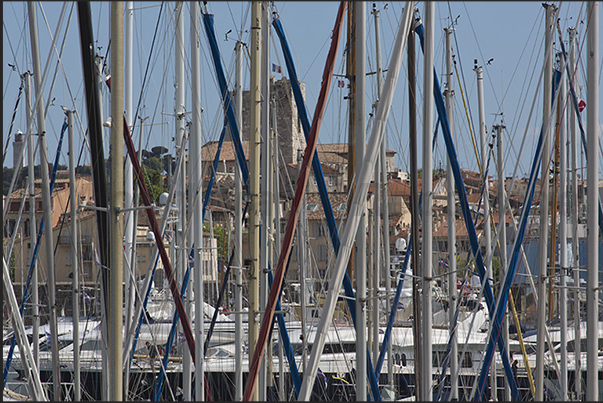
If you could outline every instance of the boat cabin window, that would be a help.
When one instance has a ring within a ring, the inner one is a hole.
[[[472,357],[471,352],[465,352],[464,356],[461,362],[461,367],[464,368],[472,368],[473,366]],[[459,361],[460,359],[460,353],[459,355]]]
[[[575,340],[569,340],[567,344],[567,352],[574,352],[575,350]],[[586,352],[587,350],[587,340],[585,339],[581,339],[580,344],[581,353],[582,352]],[[598,350],[599,350],[603,349],[603,339],[599,338],[598,343]],[[559,351],[561,346],[560,343],[555,347],[555,351]]]
[[[100,340],[91,340],[87,341],[81,345],[81,351],[90,351],[99,350],[101,349]]]

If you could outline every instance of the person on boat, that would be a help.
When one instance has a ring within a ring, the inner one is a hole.
[[[516,358],[513,362],[512,367],[513,376],[514,376],[516,382],[517,382],[518,368],[518,361]]]
[[[148,350],[148,353],[150,365],[152,370],[154,371],[154,364],[155,360],[158,356],[158,352],[157,348],[155,344],[151,344],[150,341],[147,340],[145,344]]]

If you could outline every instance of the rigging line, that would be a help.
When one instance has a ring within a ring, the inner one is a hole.
[[[6,145],[4,149],[3,156],[3,162],[6,158],[6,153],[9,145],[11,134],[19,103],[24,85],[24,74],[28,73],[24,73],[20,75],[21,81],[17,98],[13,112],[9,129],[7,137]]]
[[[17,56],[14,49],[12,45],[12,41],[10,39],[9,33],[3,19],[4,34],[4,38],[8,38],[3,41],[3,43],[8,43],[12,56],[12,60],[14,63],[13,71],[20,71],[19,64],[17,60]],[[24,26],[21,31],[22,34],[20,40],[23,36],[23,34],[25,30]],[[7,88],[9,87],[5,85],[6,89],[3,95],[3,99],[6,92]],[[26,17],[22,20],[26,21],[28,17]],[[17,47],[19,48],[20,46],[20,42]],[[27,47],[26,43],[24,46]],[[24,22],[25,26],[26,22]]]
[[[512,120],[511,129],[510,127],[512,133],[516,133],[516,129],[519,125],[522,113],[524,110],[525,103],[526,101],[522,94],[525,89],[526,91],[526,85],[528,85],[528,89],[538,69],[535,63],[533,68],[532,66],[532,60],[538,60],[538,55],[541,54],[544,44],[542,40],[538,49],[534,45],[532,48],[532,52],[530,58],[528,62],[528,66],[527,70],[532,72],[529,77],[529,81],[527,84],[528,78],[526,75],[524,78],[523,84],[521,88],[521,92],[519,98],[524,99],[523,103],[521,107],[515,110],[515,114]],[[538,24],[534,20],[534,28],[530,34],[530,36]]]
[[[472,142],[477,162],[480,175],[483,175],[480,159],[478,155],[476,143],[473,128],[473,122],[470,116],[470,111],[467,106],[462,84],[461,85],[460,77],[458,73],[456,60],[453,62],[454,66],[460,90],[465,112],[469,123],[469,129]]]
[[[57,35],[53,36],[44,12],[41,2],[39,4],[41,12],[52,40],[51,46],[49,51],[44,69],[43,77],[45,78],[50,64],[52,52],[53,48],[56,52],[56,39],[58,38],[58,34],[63,21],[65,9],[67,3],[64,3],[60,13],[59,19],[56,30]],[[44,113],[44,118],[46,118],[48,108],[50,102],[50,98],[56,77],[58,67],[59,66],[55,67],[55,71],[50,89],[46,106]],[[43,94],[43,88],[45,83],[44,79],[40,88],[40,93]],[[63,41],[63,47],[66,37],[67,31],[66,29],[65,34]],[[41,102],[42,96],[38,102]]]
[[[455,47],[458,54],[459,60],[461,60],[460,48],[458,44],[458,39],[456,34],[456,30],[454,30],[453,35],[455,42]],[[464,84],[465,88],[467,88],[463,67],[461,63],[461,75],[459,78],[457,71],[457,78],[459,81],[459,86],[462,92],[462,87],[460,84],[460,77],[461,77]],[[470,130],[472,134],[474,132],[473,125],[473,120],[471,112],[471,108],[469,106],[469,120]],[[448,2],[449,8],[449,13],[451,14],[450,6],[450,2]],[[469,17],[468,11],[464,5],[466,13]],[[471,20],[469,16],[470,25],[471,27]],[[455,71],[456,69],[456,62],[455,65]],[[479,162],[479,157],[478,160]]]
[[[67,76],[65,73],[64,68],[60,54],[57,54],[57,63],[61,66],[61,70],[63,74],[69,95],[72,103],[75,107],[75,99],[71,90]],[[80,115],[76,108],[75,110],[75,114],[79,123],[81,132],[85,133],[88,129],[84,130]],[[89,148],[88,140],[89,142],[88,138],[85,134],[83,144],[88,144]],[[47,117],[48,108],[46,108],[44,116]],[[53,46],[56,54],[56,46]],[[69,21],[71,18],[71,12],[70,14]],[[78,165],[80,160],[78,158]],[[80,156],[81,158],[81,151]]]
[[[16,237],[19,232],[20,221],[22,216],[22,212],[25,204],[26,199],[29,197],[29,180],[25,186],[21,200],[16,222],[14,227],[8,244],[7,249],[4,254],[4,256],[11,256],[12,251],[14,243]]]
[[[154,49],[162,13],[165,2],[162,2],[158,15],[154,33],[148,57],[142,84],[141,85],[141,89],[136,109],[136,113],[132,117],[132,138],[134,135],[134,131],[137,126],[136,124],[140,109],[144,90],[146,86],[147,76],[148,78],[149,69],[151,58],[153,54]],[[165,75],[162,75],[164,80],[165,80]],[[140,134],[142,137],[143,133]],[[162,85],[163,87],[163,80]]]
[[[55,68],[53,77],[49,91],[49,95],[47,100],[45,109],[44,116],[47,116],[49,106],[51,105],[51,101],[50,97],[53,91],[56,79],[58,72],[58,62]],[[67,27],[64,34],[60,52],[57,55],[57,61],[60,60],[65,44],[67,37],[68,30],[70,23],[73,11],[74,6],[72,2],[67,23]],[[48,23],[42,4],[40,2],[40,8],[45,22],[51,38],[53,38],[53,36]],[[59,27],[62,23],[62,19],[63,11],[61,11],[61,19],[58,24],[56,32],[58,37]],[[56,52],[56,45],[53,39],[52,48]],[[52,52],[52,49],[49,53],[49,59]]]

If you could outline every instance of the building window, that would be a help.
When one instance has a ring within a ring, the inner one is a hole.
[[[73,264],[73,250],[74,249],[70,248],[66,250],[66,265],[68,266],[72,266]]]
[[[92,279],[92,263],[88,262],[87,262],[83,264],[83,271],[85,279],[89,279],[88,280]]]
[[[316,203],[310,203],[306,205],[306,211],[309,212],[316,212],[318,209],[318,204]]]
[[[325,261],[327,260],[326,245],[322,244],[323,245],[318,245],[317,252],[317,260],[320,261]]]
[[[315,229],[315,233],[317,238],[324,237],[325,235],[325,231],[323,223],[319,222],[318,223],[314,223]]]

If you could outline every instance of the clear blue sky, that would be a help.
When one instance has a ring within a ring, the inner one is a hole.
[[[478,170],[467,117],[469,113],[479,150],[479,135],[477,131],[478,107],[474,58],[484,69],[484,90],[486,121],[489,137],[492,125],[501,123],[500,113],[504,111],[506,175],[511,175],[519,158],[518,177],[529,172],[542,113],[542,103],[536,87],[542,68],[544,9],[541,2],[436,2],[435,65],[441,85],[445,83],[444,28],[454,24],[453,46],[458,72],[454,74],[455,105],[454,136],[461,167]],[[173,112],[174,88],[173,2],[165,3],[158,25],[160,2],[134,2],[134,107],[141,105],[140,116],[147,117],[143,148],[164,145],[174,154],[174,118],[168,115]],[[338,6],[337,2],[276,1],[273,7],[280,17],[294,56],[299,77],[306,85],[306,100],[309,113],[313,114]],[[57,64],[57,54],[52,52],[44,90],[45,105],[54,77],[54,85],[46,122],[50,158],[54,159],[60,129],[65,115],[59,106],[78,110],[82,126],[76,121],[77,151],[81,147],[86,120],[77,13],[74,3],[67,3],[56,43],[58,53],[63,45],[61,64]],[[26,2],[3,2],[3,146],[4,150],[20,82],[19,73],[32,68],[29,31]],[[208,10],[215,15],[215,27],[229,84],[234,83],[234,48],[237,38],[249,42],[250,2],[219,2],[207,3]],[[218,89],[206,36],[203,31],[200,36],[202,68],[203,142],[217,140],[222,122]],[[407,172],[409,166],[406,67],[404,62],[387,128],[387,147],[397,152],[396,166]],[[324,123],[321,127],[319,143],[347,142],[346,89],[333,86],[330,91]],[[375,2],[380,17],[383,67],[387,67],[405,2]],[[39,6],[37,15],[42,70],[49,59],[51,35],[55,35],[63,2],[41,2],[46,22]],[[579,42],[583,44],[586,34],[586,2],[562,2],[560,8],[559,21],[566,42],[568,26],[577,26]],[[106,56],[109,40],[110,2],[91,2],[93,30],[100,55]],[[375,70],[375,27],[371,1],[367,3],[367,71]],[[275,73],[277,79],[288,77],[278,38],[272,30],[271,61],[283,67],[283,74]],[[446,155],[440,130],[434,157],[434,166],[446,167]],[[11,136],[18,130],[27,131],[23,98],[18,108]],[[417,41],[417,64],[419,100],[418,111],[422,115],[422,54]],[[367,78],[367,108],[376,100],[376,80],[374,75]],[[343,41],[339,46],[335,74],[344,74]],[[189,52],[189,2],[185,6],[185,49]],[[584,86],[586,75],[586,57],[580,63],[580,83]],[[12,145],[8,146],[4,167],[12,167]],[[105,94],[103,104],[103,117],[109,114],[109,97]],[[535,98],[536,103],[530,125],[527,118]],[[149,67],[145,88],[141,91],[147,63]],[[248,88],[249,73],[244,72],[244,89]],[[187,53],[187,80],[190,80],[190,61]],[[558,35],[555,31],[555,51],[560,50]],[[81,163],[89,164],[90,158],[85,151]],[[416,8],[423,14],[425,4],[419,1]],[[520,157],[520,146],[527,131],[528,135]],[[67,165],[66,143],[61,163]],[[134,142],[138,144],[139,129],[134,130]],[[150,52],[157,25],[157,32],[152,56]],[[107,130],[105,145],[106,157],[109,149]],[[418,132],[420,137],[422,119],[419,115]],[[580,96],[586,100],[586,92],[584,87]],[[457,79],[464,85],[461,94]],[[247,57],[243,70],[250,65]],[[599,94],[600,117],[602,102]]]

